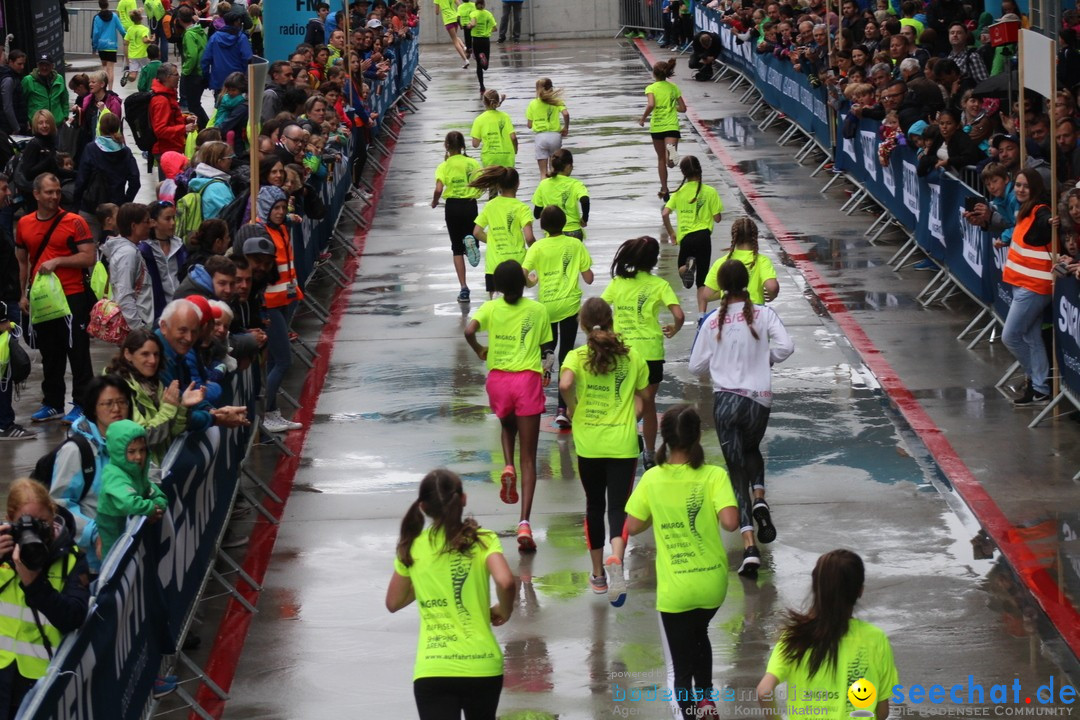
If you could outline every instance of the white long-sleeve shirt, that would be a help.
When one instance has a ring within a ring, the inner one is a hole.
[[[754,329],[759,336],[755,340],[743,316],[743,302],[731,302],[724,318],[720,318],[718,309],[707,315],[694,341],[689,362],[691,372],[701,375],[708,371],[715,392],[731,392],[745,396],[767,407],[771,406],[771,364],[784,361],[794,350],[794,344],[781,320],[771,308],[766,306],[754,306]],[[717,340],[718,322],[725,322],[721,340]]]

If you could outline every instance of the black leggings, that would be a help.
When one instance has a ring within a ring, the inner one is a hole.
[[[711,645],[708,635],[708,625],[719,608],[699,609],[678,613],[659,612],[673,671],[673,689],[684,719],[698,718],[694,711],[697,701],[706,697],[712,688],[712,656]]]
[[[485,90],[483,75],[488,68],[490,56],[490,37],[472,37],[473,49],[473,55],[476,65],[476,72],[478,79],[481,92]]]
[[[751,512],[754,488],[764,489],[764,459],[760,450],[760,444],[766,431],[771,409],[747,397],[732,392],[714,392],[714,418],[717,435],[726,463],[731,482],[739,506],[740,532],[754,529]]]
[[[558,376],[563,362],[570,351],[575,345],[578,326],[578,315],[575,314],[557,322],[551,323],[552,341],[543,346],[544,351],[554,350],[558,344],[558,362],[555,375]],[[558,407],[565,408],[566,404],[560,391],[558,395]]]
[[[465,720],[495,720],[503,683],[503,675],[491,677],[428,677],[414,680],[414,695],[420,720],[461,720],[463,712]]]
[[[607,538],[626,537],[625,527],[626,515],[624,507],[629,497],[636,471],[637,458],[588,458],[578,456],[579,475],[586,495],[586,511],[585,528],[589,550],[604,548]],[[605,533],[605,514],[607,515],[608,533]]]
[[[472,233],[478,213],[476,200],[465,198],[448,198],[445,202],[445,219],[451,244],[452,254],[456,256],[465,254],[464,237]]]

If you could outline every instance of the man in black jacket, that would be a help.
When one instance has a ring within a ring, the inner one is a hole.
[[[711,32],[701,31],[693,38],[691,55],[689,61],[689,68],[697,71],[693,79],[700,81],[707,81],[712,79],[715,69],[716,58],[720,54],[721,46],[721,41],[719,36]]]
[[[8,332],[19,325],[21,314],[19,304],[21,293],[19,285],[19,267],[16,256],[13,235],[11,226],[0,221],[0,301],[5,305],[0,305],[0,333]],[[13,384],[0,375],[0,441],[31,440],[37,437],[35,433],[28,431],[16,423],[12,404]],[[0,214],[10,205],[12,193],[9,179],[6,175],[0,174]]]

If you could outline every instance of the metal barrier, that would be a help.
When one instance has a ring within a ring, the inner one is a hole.
[[[664,31],[660,0],[619,0],[619,23],[620,29],[616,37],[622,34],[626,29],[634,29],[658,31]]]
[[[64,35],[64,48],[65,56],[80,55],[92,55],[92,30],[94,16],[99,12],[97,7],[79,7],[69,3],[66,9],[69,20],[69,29]]]

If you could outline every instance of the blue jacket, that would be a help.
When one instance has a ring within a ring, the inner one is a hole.
[[[86,417],[82,417],[72,425],[70,433],[80,435],[88,440],[95,455],[95,474],[90,490],[83,499],[85,483],[79,448],[75,443],[65,443],[57,452],[53,469],[50,493],[56,503],[70,511],[75,520],[74,540],[86,554],[93,572],[97,572],[101,563],[97,559],[95,543],[97,537],[96,514],[103,471],[109,460],[105,440],[101,436],[95,423],[90,422]]]
[[[117,14],[112,12],[111,19],[107,22],[102,19],[100,14],[95,15],[92,26],[92,46],[93,52],[118,50],[118,36],[124,36],[125,32]]]
[[[235,197],[230,185],[228,174],[204,163],[199,163],[196,167],[196,176],[189,181],[188,187],[190,192],[197,193],[202,189],[201,198],[202,214],[203,220],[217,218],[221,212]]]
[[[207,397],[202,403],[188,410],[187,431],[204,431],[214,423],[210,412],[214,407],[210,401],[211,387],[205,381],[205,377],[200,370],[200,365],[193,351],[189,351],[185,356],[181,356],[173,350],[159,327],[155,332],[161,341],[164,348],[164,357],[159,376],[160,382],[166,387],[177,379],[185,390],[188,383],[194,381],[198,387],[205,386],[207,390]],[[215,387],[219,398],[221,393],[220,385]]]
[[[252,52],[248,36],[235,26],[228,26],[212,34],[207,44],[201,60],[202,77],[208,78],[209,87],[216,92],[222,89],[226,77],[233,72],[247,72],[246,68],[252,56]]]

